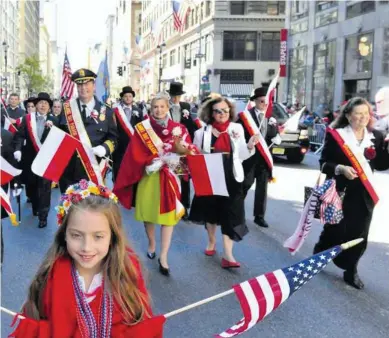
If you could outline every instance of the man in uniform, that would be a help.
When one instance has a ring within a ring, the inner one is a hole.
[[[122,91],[120,94],[120,102],[114,110],[114,118],[115,118],[119,136],[117,148],[113,154],[113,179],[115,180],[117,176],[124,154],[125,153],[132,134],[133,134],[135,125],[143,120],[144,117],[142,112],[137,105],[135,105],[133,101],[135,97],[135,93],[130,86],[122,87]]]
[[[4,122],[5,118],[4,119],[5,115],[16,128],[16,124],[17,120],[18,119],[26,114],[24,110],[18,106],[20,102],[19,95],[16,93],[11,93],[9,97],[9,103],[6,109],[2,111],[1,121],[1,125],[4,126]]]
[[[117,144],[117,140],[118,136],[112,110],[97,99],[94,95],[96,74],[90,70],[86,69],[80,69],[72,74],[72,81],[77,84],[78,98],[65,102],[63,111],[60,117],[60,128],[77,138],[84,144],[90,144],[91,147],[98,163],[112,154]],[[74,154],[63,174],[59,182],[61,193],[65,192],[68,186],[76,183],[83,179],[89,180],[89,175],[81,161],[80,155]]]
[[[269,179],[272,177],[272,173],[265,160],[257,148],[255,154],[251,157],[243,162],[245,177],[243,184],[244,197],[256,180],[256,183],[254,205],[254,222],[258,225],[265,228],[269,227],[268,223],[264,220],[266,210],[267,198],[267,187]],[[251,108],[249,112],[260,131],[262,135],[269,145],[270,140],[277,135],[277,131],[276,120],[272,117],[268,120],[265,116],[267,106],[265,101],[267,92],[267,89],[262,87],[255,89],[254,94],[250,99],[251,101],[255,101],[255,107]],[[251,138],[243,123],[239,120],[242,124],[245,130],[246,143]]]
[[[181,96],[186,93],[183,90],[183,84],[179,82],[172,82],[168,91],[171,98],[170,113],[172,120],[179,123],[183,124],[187,129],[193,142],[194,134],[198,128],[196,124],[192,118],[190,112],[191,108],[189,103],[181,102]],[[183,218],[185,220],[187,219],[188,215],[187,209],[191,208],[190,207],[190,184],[189,180],[186,180],[181,177],[180,179],[181,183],[181,202],[185,208],[185,214]]]

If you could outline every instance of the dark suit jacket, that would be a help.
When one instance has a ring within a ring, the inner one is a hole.
[[[14,151],[13,134],[7,130],[1,128],[1,156],[11,164],[11,165],[16,166],[16,161],[14,158],[14,154],[13,156]],[[7,218],[8,216],[7,212],[1,206],[1,218]],[[8,184],[3,186],[2,187],[3,189],[7,194],[8,190]]]
[[[369,210],[372,210],[374,205],[372,200],[359,178],[353,180],[349,180],[343,175],[335,175],[335,169],[337,165],[342,165],[351,166],[350,162],[330,133],[326,133],[325,143],[321,155],[320,161],[320,166],[323,173],[327,175],[327,178],[335,178],[338,191],[346,191],[346,194],[354,195],[355,196],[363,194],[367,206]],[[376,151],[376,158],[368,162],[373,170],[385,170],[389,168],[389,155],[387,150],[384,146],[384,138],[382,133],[376,130],[373,130],[374,137],[373,141]]]
[[[184,125],[187,129],[191,138],[192,142],[193,141],[195,132],[198,128],[196,124],[191,116],[190,112],[191,110],[190,104],[186,102],[180,102],[181,114],[181,118],[180,123]],[[184,110],[187,110],[189,113],[189,115],[185,117],[183,113]],[[172,115],[172,111],[170,108],[170,112]]]
[[[4,116],[6,116],[13,119],[17,119],[21,117],[26,115],[26,114],[25,110],[24,110],[19,107],[15,108],[17,109],[12,109],[9,105],[6,109],[1,109],[1,126],[4,126],[4,122],[5,120]]]

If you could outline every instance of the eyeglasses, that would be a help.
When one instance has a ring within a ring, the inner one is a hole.
[[[229,108],[226,108],[222,109],[213,109],[213,113],[220,114],[224,114],[222,113],[226,114],[229,114],[230,110]]]

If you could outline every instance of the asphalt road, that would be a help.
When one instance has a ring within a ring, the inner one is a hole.
[[[142,224],[133,220],[133,211],[124,211],[123,215],[128,236],[143,260],[147,271],[148,284],[152,294],[155,313],[165,313],[229,289],[235,284],[269,271],[284,267],[310,255],[322,227],[316,222],[303,248],[294,257],[281,245],[287,237],[292,234],[297,224],[302,207],[304,185],[313,185],[317,177],[317,157],[309,154],[301,165],[291,165],[279,160],[274,171],[278,182],[270,186],[267,219],[271,227],[267,229],[260,229],[252,222],[253,190],[246,200],[246,215],[250,232],[243,241],[235,246],[235,256],[242,263],[242,267],[234,271],[224,271],[220,266],[222,248],[219,234],[218,253],[215,257],[205,257],[203,253],[206,243],[206,233],[202,226],[180,222],[175,230],[169,260],[172,275],[168,278],[159,274],[157,260],[151,261],[145,258],[146,240]],[[368,249],[360,264],[360,275],[366,286],[362,292],[346,285],[342,279],[342,272],[332,264],[284,303],[279,309],[242,336],[246,338],[263,337],[368,337],[389,337],[389,228],[388,223],[389,193],[389,172],[375,174],[381,194],[381,201],[375,210]],[[28,285],[52,240],[56,227],[54,207],[50,213],[49,226],[45,229],[39,229],[30,209],[23,196],[23,222],[18,228],[12,227],[8,221],[4,221],[5,259],[2,277],[2,306],[12,310],[18,310],[25,299]],[[242,316],[239,305],[233,294],[224,298],[172,318],[165,323],[165,337],[211,337],[234,325]],[[1,331],[3,338],[9,334],[10,317],[2,312]],[[59,192],[57,188],[53,193],[53,206],[59,197]]]

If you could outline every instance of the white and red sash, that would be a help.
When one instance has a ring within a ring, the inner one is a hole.
[[[259,141],[256,145],[257,148],[263,158],[264,158],[270,172],[272,172],[273,168],[273,159],[267,144],[258,127],[252,117],[250,113],[246,110],[244,111],[239,113],[239,116],[242,121],[244,126],[247,130],[250,136],[257,135],[259,136]]]
[[[38,136],[37,129],[36,117],[36,113],[34,111],[33,113],[27,114],[25,117],[26,121],[26,125],[29,136],[34,148],[37,152],[41,149],[42,145],[42,144]]]
[[[18,221],[17,221],[15,213],[13,211],[10,199],[6,192],[4,191],[2,187],[0,187],[0,199],[1,205],[4,209],[8,215],[10,219],[12,225],[16,226],[19,225]]]
[[[338,144],[343,152],[350,162],[355,171],[356,171],[359,178],[373,200],[374,204],[378,204],[379,198],[373,182],[373,173],[369,164],[367,160],[364,155],[362,147],[359,147],[354,144],[351,133],[352,133],[352,130],[348,130],[347,127],[336,129],[328,128],[327,131],[332,135],[334,139]],[[365,135],[367,132],[365,129]]]
[[[64,103],[64,113],[67,121],[70,134],[75,138],[81,142],[81,146],[77,150],[83,165],[90,180],[94,183],[98,185],[104,185],[104,182],[101,169],[99,164],[94,154],[92,149],[92,145],[84,125],[78,105],[75,99]]]
[[[132,137],[134,133],[134,129],[127,117],[121,104],[119,104],[114,110],[116,116],[119,121],[120,124],[127,134],[130,139]]]

